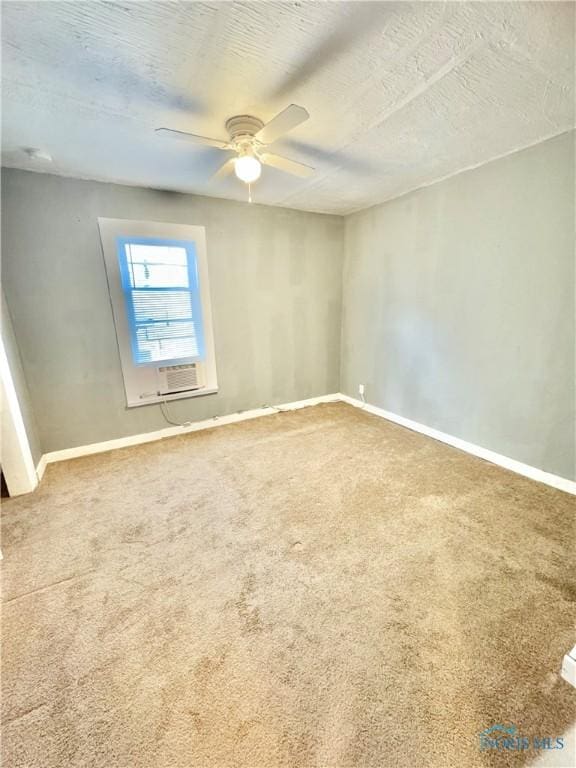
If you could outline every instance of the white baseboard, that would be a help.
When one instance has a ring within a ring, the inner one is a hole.
[[[43,454],[40,459],[36,467],[36,473],[39,483],[42,479],[46,468],[47,462],[46,454]]]
[[[138,434],[102,442],[49,452],[42,456],[36,468],[39,479],[43,476],[47,464],[62,461],[136,445],[152,442],[175,436],[235,423],[277,413],[278,411],[293,410],[328,402],[335,402],[340,400],[340,394],[331,394],[274,406],[264,406],[260,408],[244,411],[191,423],[185,426],[175,426],[147,433]]]
[[[561,676],[572,686],[576,687],[576,645],[564,656],[561,671]]]
[[[372,405],[366,403],[341,393],[339,396],[340,400],[374,415],[378,416],[452,446],[480,458],[524,476],[576,496],[576,482],[544,471],[468,442],[461,439]]]
[[[171,427],[148,433],[139,434],[93,444],[50,452],[42,456],[36,468],[38,480],[42,479],[47,464],[159,440],[179,435],[252,419],[276,413],[280,410],[293,410],[328,402],[341,401],[420,433],[524,476],[571,494],[576,495],[576,482],[544,471],[419,423],[341,393],[336,393],[280,405],[273,407],[268,406],[195,422],[183,427]]]

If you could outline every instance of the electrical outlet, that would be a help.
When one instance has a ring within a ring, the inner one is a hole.
[[[365,385],[363,384],[359,384],[358,391],[359,395],[362,396],[364,395],[365,391]]]

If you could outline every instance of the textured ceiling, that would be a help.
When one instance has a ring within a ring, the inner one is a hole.
[[[574,4],[570,2],[433,2],[145,2],[9,2],[2,5],[3,164],[33,170],[246,200],[246,188],[233,177],[217,182],[208,178],[224,158],[222,152],[159,138],[153,130],[161,125],[225,139],[224,122],[231,114],[250,113],[267,120],[291,102],[306,106],[312,118],[274,146],[274,150],[317,167],[315,175],[305,181],[266,167],[253,193],[256,202],[341,214],[366,207],[570,129],[574,124]],[[26,156],[23,147],[39,148],[53,155],[53,164]]]

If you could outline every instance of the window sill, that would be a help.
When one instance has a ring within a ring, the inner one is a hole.
[[[170,394],[163,396],[155,396],[147,398],[138,399],[137,401],[129,401],[126,407],[130,408],[158,404],[175,400],[204,396],[218,393],[218,388],[203,387],[203,388],[197,390],[193,390]]]

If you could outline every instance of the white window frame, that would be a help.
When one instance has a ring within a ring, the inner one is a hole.
[[[98,222],[120,357],[128,408],[174,400],[213,394],[218,391],[206,246],[205,227],[170,223],[103,218],[99,217]],[[193,242],[195,246],[199,282],[205,357],[201,363],[203,386],[199,389],[163,395],[158,393],[158,368],[166,364],[159,362],[149,365],[135,365],[132,354],[130,328],[121,277],[118,255],[118,239],[132,239],[150,238]]]

